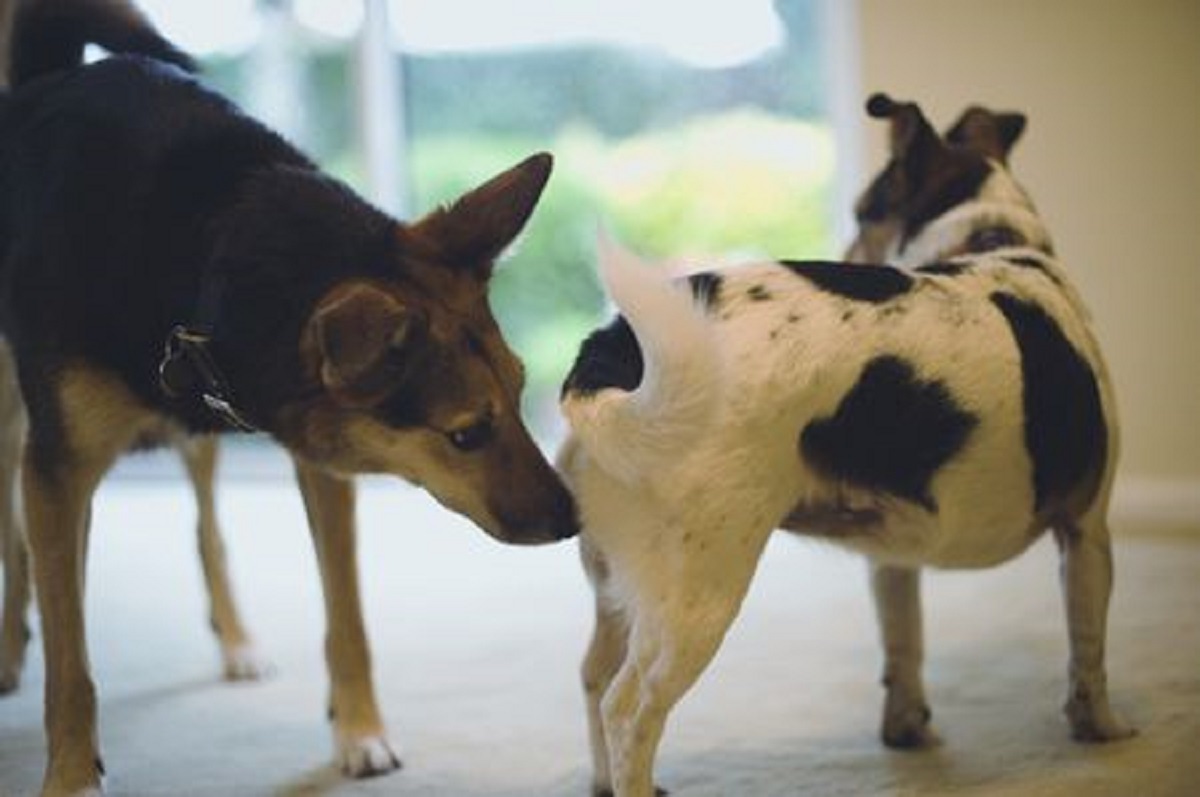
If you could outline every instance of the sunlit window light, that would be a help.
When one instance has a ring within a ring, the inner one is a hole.
[[[502,3],[479,0],[389,0],[394,45],[408,52],[425,53],[598,43],[657,49],[693,67],[712,68],[731,66],[757,58],[778,45],[784,32],[770,0],[654,0],[508,0]],[[255,0],[143,0],[142,6],[161,27],[186,48],[201,55],[238,53],[248,48],[256,39],[260,19]],[[354,35],[363,19],[362,3],[348,0],[292,0],[292,9],[300,25],[319,35],[343,40]]]

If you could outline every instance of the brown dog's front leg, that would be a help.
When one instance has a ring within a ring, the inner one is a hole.
[[[46,670],[45,693],[45,720],[49,757],[43,790],[44,795],[99,794],[103,769],[98,752],[96,694],[89,670],[84,623],[84,584],[88,511],[96,480],[79,468],[63,462],[49,474],[40,468],[27,449],[23,471],[24,493],[39,609],[41,613]]]
[[[400,767],[400,763],[388,743],[378,707],[371,674],[370,655],[363,622],[356,561],[355,487],[352,481],[339,478],[296,460],[296,471],[314,541],[322,580],[327,618],[326,653],[331,683],[330,707],[339,766],[351,777],[365,777],[382,774]]]
[[[189,474],[197,506],[197,534],[201,561],[210,603],[210,618],[221,648],[225,679],[230,680],[256,680],[270,672],[270,667],[261,660],[253,642],[241,619],[229,577],[224,544],[217,518],[215,488],[217,444],[214,436],[183,438],[175,443]]]

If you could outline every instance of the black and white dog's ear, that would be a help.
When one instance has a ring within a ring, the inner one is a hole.
[[[930,124],[917,104],[912,102],[900,102],[883,93],[874,93],[866,102],[867,115],[877,119],[886,119],[890,121],[890,147],[893,160],[902,165],[906,173],[914,178],[920,177],[945,148],[943,141]]]
[[[973,106],[964,111],[958,121],[946,132],[946,139],[951,145],[964,146],[982,155],[1006,163],[1011,150],[1024,131],[1027,120],[1023,114],[1014,112],[995,112],[979,106]]]

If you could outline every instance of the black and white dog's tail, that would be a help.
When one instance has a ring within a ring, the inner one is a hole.
[[[83,62],[85,45],[95,44],[113,53],[141,55],[174,64],[190,72],[197,71],[194,60],[161,35],[141,11],[130,0],[11,0],[17,4],[11,22],[11,37],[8,43],[9,62],[7,66],[9,86],[17,87],[42,75],[79,66]]]
[[[642,365],[641,382],[631,390],[616,387],[584,392],[566,391],[561,406],[575,437],[595,463],[615,477],[630,484],[659,472],[681,457],[696,437],[705,434],[719,399],[721,360],[711,334],[710,322],[686,281],[673,280],[664,268],[648,264],[603,235],[598,240],[599,271],[604,287],[635,334]]]

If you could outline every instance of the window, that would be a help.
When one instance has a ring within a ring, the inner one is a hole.
[[[592,242],[599,222],[637,249],[652,255],[701,259],[714,256],[825,257],[834,252],[834,141],[828,122],[821,0],[507,0],[503,4],[482,0],[144,0],[143,6],[168,34],[202,56],[212,82],[287,135],[330,170],[402,216],[417,215],[537,150],[553,152],[556,172],[524,238],[494,279],[493,302],[505,332],[528,366],[530,415],[544,432],[555,424],[557,390],[581,339],[604,315],[604,300],[593,274]]]

